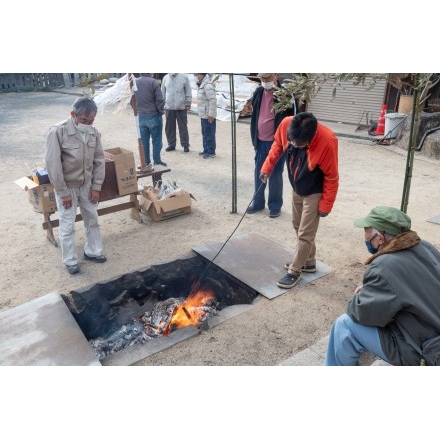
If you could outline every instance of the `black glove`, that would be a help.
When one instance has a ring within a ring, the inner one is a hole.
[[[323,213],[325,212],[318,211],[319,217],[325,217],[329,214],[327,213]]]

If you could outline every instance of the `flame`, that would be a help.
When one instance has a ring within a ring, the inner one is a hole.
[[[186,300],[178,306],[175,309],[167,328],[163,334],[168,335],[172,330],[185,327],[192,325],[199,327],[202,320],[208,312],[205,307],[215,298],[214,292],[207,290],[199,290],[194,293],[190,294]]]

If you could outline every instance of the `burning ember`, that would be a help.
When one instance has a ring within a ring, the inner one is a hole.
[[[207,263],[199,256],[179,259],[125,274],[118,278],[97,283],[62,296],[80,328],[97,356],[101,359],[135,344],[143,344],[154,338],[170,335],[174,330],[189,326],[202,327],[205,321],[226,307],[238,304],[251,304],[257,295],[255,291],[248,289],[237,282],[221,269],[213,265],[207,269]]]
[[[199,328],[203,322],[216,312],[216,304],[214,292],[201,289],[189,295],[186,299],[182,298],[170,298],[162,302],[158,302],[152,311],[146,312],[139,318],[135,318],[128,324],[123,326],[117,331],[107,338],[99,338],[88,341],[100,360],[112,353],[139,342],[143,343],[155,337],[168,335],[173,331],[177,329],[193,325]]]
[[[206,320],[213,308],[213,303],[215,299],[215,295],[212,291],[201,290],[189,295],[187,299],[181,304],[175,308],[170,321],[163,335],[167,335],[172,331],[176,329],[185,327],[189,325],[195,325],[198,329],[205,319]]]

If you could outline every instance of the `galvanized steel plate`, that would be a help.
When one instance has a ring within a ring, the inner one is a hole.
[[[440,214],[436,215],[434,215],[434,216],[427,219],[425,220],[428,222],[433,223],[440,224]]]
[[[213,243],[192,247],[193,251],[224,270],[237,279],[267,298],[272,299],[292,289],[281,289],[275,284],[286,272],[284,266],[287,261],[291,261],[294,249],[273,240],[257,232],[251,232],[234,236],[229,240],[218,255],[217,254],[224,244],[226,240],[220,243]],[[303,273],[298,285],[304,285],[331,272],[331,268],[318,260],[316,264],[317,269],[316,273]]]

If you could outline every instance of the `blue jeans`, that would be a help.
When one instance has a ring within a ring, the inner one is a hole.
[[[211,123],[208,122],[208,119],[201,118],[201,129],[202,133],[203,151],[206,154],[216,155],[216,119]]]
[[[265,191],[267,184],[261,183],[260,176],[261,169],[268,155],[271,146],[273,142],[271,141],[263,141],[257,140],[257,146],[255,150],[255,163],[254,180],[255,194],[252,206],[257,209],[263,209],[265,206]],[[283,174],[285,161],[286,159],[284,153],[279,159],[273,170],[273,171],[268,180],[269,191],[268,198],[268,206],[269,210],[280,211],[283,204]]]
[[[332,327],[327,348],[324,364],[326,366],[355,366],[359,365],[359,357],[361,353],[366,351],[370,352],[389,363],[381,347],[379,335],[377,327],[362,325],[355,322],[345,313],[336,319]]]
[[[156,115],[139,115],[139,126],[140,134],[144,150],[144,154],[145,160],[147,165],[151,163],[150,152],[150,138],[151,136],[153,151],[153,163],[161,163],[161,158],[160,154],[162,147],[162,130],[163,126],[162,115],[158,114]]]

